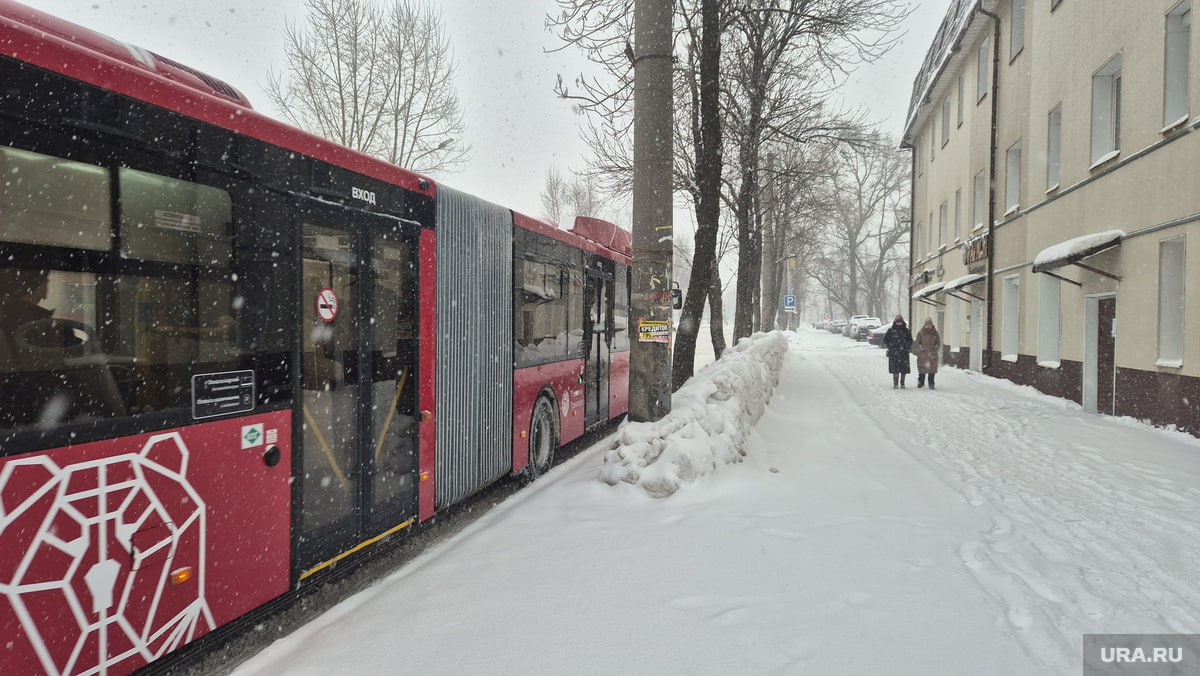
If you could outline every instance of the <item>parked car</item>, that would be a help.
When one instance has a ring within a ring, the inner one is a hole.
[[[870,330],[877,328],[882,324],[880,318],[871,317],[859,320],[856,326],[855,339],[859,341],[864,341],[868,339]]]
[[[891,326],[884,324],[876,328],[870,330],[867,339],[868,343],[879,347],[883,347],[883,338]]]
[[[832,333],[843,333],[844,330],[848,323],[846,320],[834,320],[830,322],[829,331]]]
[[[850,318],[846,326],[843,330],[843,335],[847,337],[856,337],[859,320],[868,319],[869,315],[852,315]]]

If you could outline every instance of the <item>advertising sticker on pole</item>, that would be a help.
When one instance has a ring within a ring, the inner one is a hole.
[[[639,321],[638,328],[639,342],[660,343],[670,343],[670,322],[663,320],[649,320],[643,319]]]

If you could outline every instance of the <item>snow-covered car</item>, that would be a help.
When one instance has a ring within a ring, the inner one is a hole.
[[[870,317],[859,320],[856,326],[853,336],[857,341],[864,341],[868,339],[870,330],[876,328],[882,324],[881,319],[874,317]]]
[[[858,324],[861,320],[870,318],[868,315],[852,315],[844,327],[842,332],[844,336],[854,338],[857,334]]]
[[[885,335],[890,327],[888,325],[884,324],[869,331],[867,339],[868,344],[883,347],[883,340]]]

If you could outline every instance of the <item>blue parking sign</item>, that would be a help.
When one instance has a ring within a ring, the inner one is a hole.
[[[796,295],[784,295],[784,306],[785,310],[794,310],[796,306]]]

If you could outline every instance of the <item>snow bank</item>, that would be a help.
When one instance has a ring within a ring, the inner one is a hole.
[[[659,421],[639,423],[623,422],[613,447],[605,455],[599,478],[612,486],[624,482],[640,486],[653,497],[669,497],[684,484],[715,472],[719,465],[740,462],[745,454],[744,447],[749,431],[761,416],[775,389],[788,341],[783,332],[757,333],[725,351],[720,359],[696,375],[673,395],[671,413]]]

